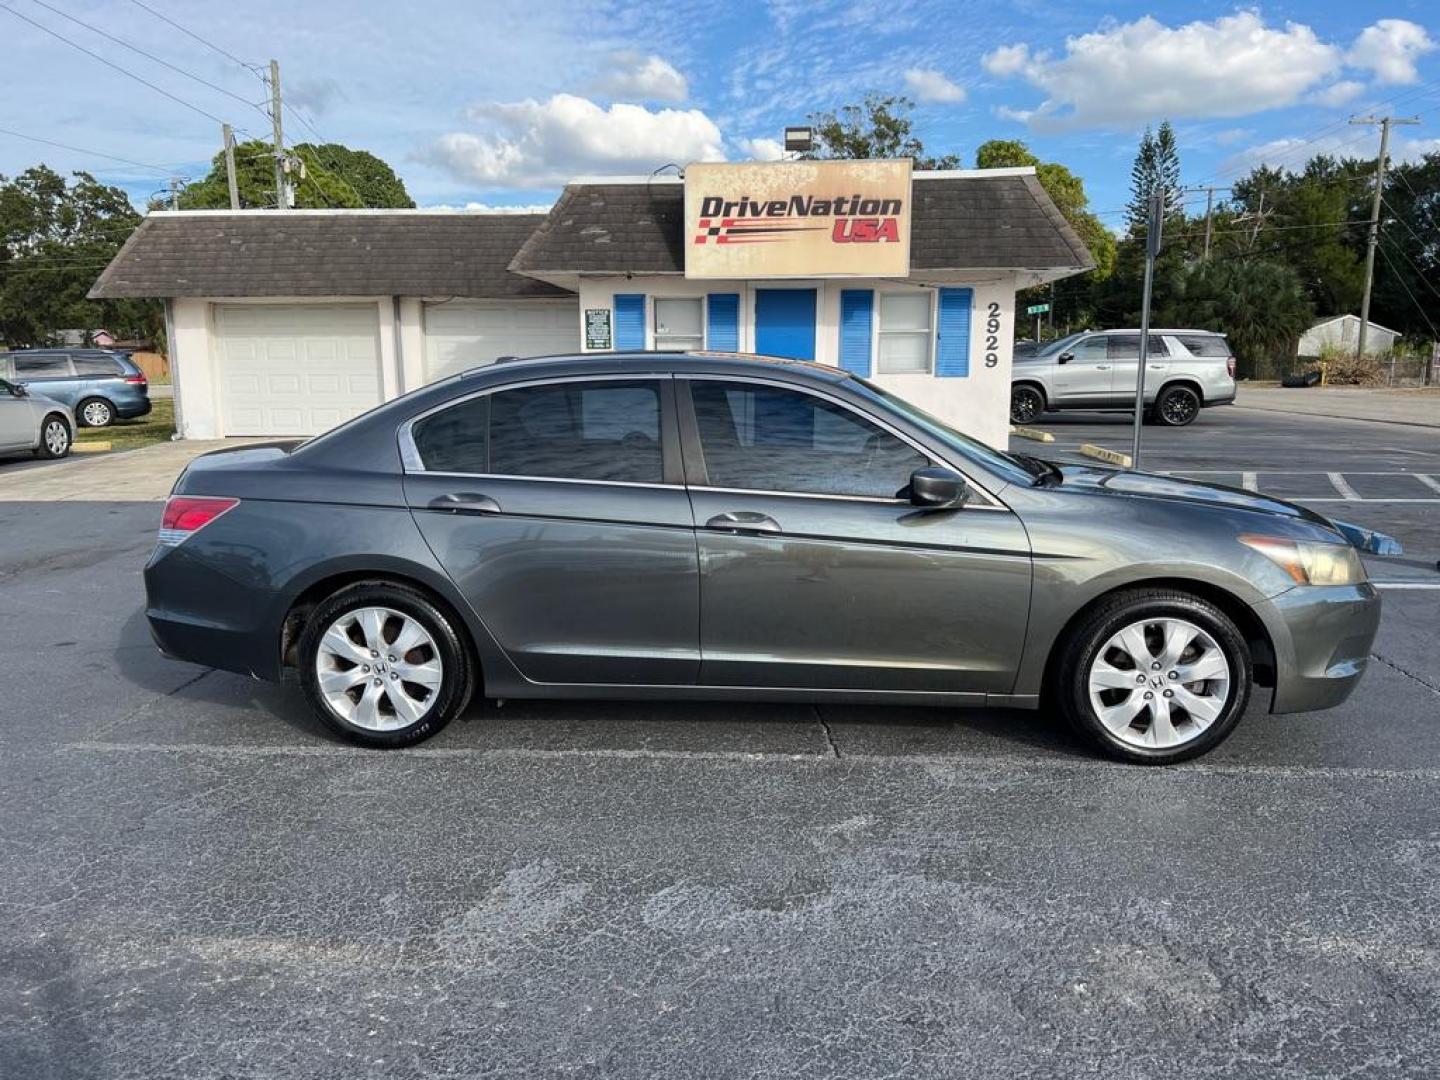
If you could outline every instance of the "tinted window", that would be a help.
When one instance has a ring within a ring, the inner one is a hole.
[[[112,376],[121,374],[122,370],[118,362],[114,358],[102,357],[76,356],[73,361],[75,374],[79,376]]]
[[[1227,341],[1222,335],[1176,335],[1176,340],[1189,352],[1194,356],[1209,357],[1229,357],[1230,351]]]
[[[71,376],[71,367],[69,357],[65,355],[52,355],[50,356],[15,356],[14,363],[16,377],[20,379],[32,379],[66,377]]]
[[[663,481],[659,393],[655,383],[585,382],[516,388],[472,399],[420,421],[414,428],[415,444],[426,469],[438,471],[613,481],[657,483]]]
[[[1096,361],[1107,358],[1109,346],[1105,337],[1101,336],[1094,336],[1078,342],[1071,348],[1065,351],[1073,352],[1078,359],[1090,361]]]
[[[1112,359],[1138,359],[1140,338],[1139,334],[1108,335],[1108,356]],[[1168,356],[1168,349],[1160,337],[1153,334],[1149,336],[1148,356],[1155,357]]]
[[[694,380],[690,386],[710,486],[757,490],[893,498],[907,485],[912,472],[930,464],[929,460],[904,441],[842,406],[802,392],[755,384]]]

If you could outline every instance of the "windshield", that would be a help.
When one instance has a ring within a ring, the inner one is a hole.
[[[1040,348],[1034,355],[1039,356],[1045,356],[1054,355],[1072,345],[1083,336],[1083,331],[1065,336]]]
[[[1028,485],[1037,477],[1038,471],[1029,467],[1018,457],[1000,451],[962,433],[906,400],[883,389],[864,379],[855,380],[892,409],[918,425],[969,460],[1012,483]]]

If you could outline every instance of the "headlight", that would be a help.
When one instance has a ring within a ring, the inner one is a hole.
[[[1241,535],[1239,541],[1261,554],[1285,571],[1299,585],[1345,585],[1366,581],[1366,571],[1355,549],[1349,545],[1295,540],[1287,538],[1252,535]]]

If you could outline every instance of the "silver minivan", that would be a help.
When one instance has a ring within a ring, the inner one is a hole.
[[[1104,410],[1133,408],[1140,343],[1139,330],[1083,331],[1052,342],[1028,356],[1015,356],[1012,371],[1011,421],[1028,424],[1045,411],[1072,409]],[[1183,426],[1193,422],[1203,407],[1232,403],[1235,397],[1235,358],[1223,334],[1210,331],[1157,329],[1150,331],[1144,396],[1148,418],[1170,426]]]

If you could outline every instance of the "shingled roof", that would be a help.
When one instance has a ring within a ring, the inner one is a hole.
[[[559,297],[574,294],[539,280],[512,273],[506,268],[520,246],[544,220],[546,215],[411,211],[279,211],[161,211],[147,216],[91,289],[92,298],[159,297],[457,296],[501,299]]]
[[[911,270],[997,268],[1082,270],[1095,265],[1090,253],[1050,199],[1031,170],[1005,169],[949,173],[917,173],[914,178],[911,235]],[[518,273],[544,275],[600,273],[684,273],[683,184],[664,178],[649,182],[577,182],[570,184],[534,234],[521,247],[509,267]]]

